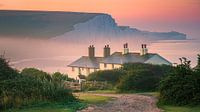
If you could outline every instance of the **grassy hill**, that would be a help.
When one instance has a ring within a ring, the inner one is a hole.
[[[31,37],[38,38],[36,37],[48,38],[57,36],[69,31],[73,30],[73,25],[87,21],[99,14],[95,13],[87,13],[71,12],[47,11],[22,11],[0,10],[0,37]]]

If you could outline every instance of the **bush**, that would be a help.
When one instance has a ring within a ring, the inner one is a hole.
[[[120,82],[117,87],[117,90],[118,88],[120,92],[133,91],[155,91],[158,86],[160,79],[161,78],[152,73],[152,71],[146,70],[140,70],[142,71],[137,71],[130,73],[123,77],[123,78]]]
[[[18,108],[24,105],[28,105],[34,102],[44,101],[51,102],[70,102],[76,100],[75,98],[70,91],[64,88],[63,84],[57,84],[48,73],[32,68],[22,70],[21,74],[19,73],[15,70],[10,67],[9,66],[5,59],[0,58],[0,79],[1,77],[0,84],[0,109],[16,108],[17,107]]]
[[[0,81],[8,80],[9,79],[13,79],[19,75],[18,71],[14,69],[13,69],[9,66],[8,61],[7,61],[3,58],[0,57]]]
[[[189,104],[200,103],[200,76],[199,71],[193,71],[190,66],[190,61],[189,61],[185,58],[181,58],[181,64],[177,66],[173,72],[172,72],[165,78],[160,82],[160,103],[178,105],[184,105]]]
[[[35,68],[24,68],[21,72],[22,75],[24,75],[36,78],[37,79],[44,80],[48,80],[48,81],[52,80],[51,76],[47,73],[42,71],[43,70],[39,70]]]
[[[136,71],[147,70],[152,71],[150,72],[156,75],[156,76],[161,77],[165,76],[165,75],[173,70],[173,67],[168,65],[154,65],[150,64],[136,63],[131,64],[133,63],[127,63],[125,64],[124,64],[122,69],[128,73],[126,74]]]
[[[52,74],[52,81],[56,84],[57,84],[61,86],[61,85],[64,86],[65,81],[74,81],[74,79],[68,77],[68,75],[63,74],[59,72],[56,72]]]
[[[156,91],[158,88],[160,80],[164,77],[165,77],[165,74],[173,70],[171,66],[163,65],[158,65],[144,64],[138,63],[136,64],[123,64],[125,65],[121,68],[125,71],[126,71],[126,75],[125,76],[121,78],[120,82],[117,86],[118,91],[121,92],[138,91]]]
[[[194,93],[194,101],[200,104],[200,69],[196,70],[198,71],[194,71],[193,77],[194,81],[194,86],[196,88],[192,90],[194,90],[193,95]]]
[[[122,70],[116,69],[115,70],[111,70],[97,71],[90,74],[88,76],[86,79],[89,81],[107,81],[107,82],[112,84],[114,85],[119,82],[120,78],[126,73]]]

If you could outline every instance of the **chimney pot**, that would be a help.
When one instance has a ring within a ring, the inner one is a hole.
[[[147,44],[146,46],[146,44],[142,44],[142,48],[140,54],[140,55],[144,55],[148,54]]]
[[[90,58],[95,57],[95,49],[94,45],[90,45],[88,49],[88,55]]]
[[[124,46],[124,54],[125,54],[129,53],[128,44],[129,43],[125,43]]]
[[[104,52],[104,57],[106,57],[110,56],[110,49],[109,45],[105,45],[104,50],[103,54]]]

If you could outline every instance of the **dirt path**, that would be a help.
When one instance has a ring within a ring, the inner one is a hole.
[[[78,112],[161,112],[161,110],[160,109],[156,107],[156,98],[149,96],[140,95],[134,94],[122,94],[124,95],[118,94],[96,94],[94,95],[109,96],[117,98],[115,99],[117,100],[113,100],[105,104],[99,105],[92,105],[85,109]]]

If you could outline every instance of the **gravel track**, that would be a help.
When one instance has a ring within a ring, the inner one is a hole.
[[[151,96],[147,96],[135,94],[94,94],[92,95],[108,96],[116,98],[114,99],[116,100],[112,100],[105,104],[99,105],[91,105],[85,109],[78,111],[79,112],[163,112],[158,108],[157,108],[156,104],[157,100],[156,98]]]

